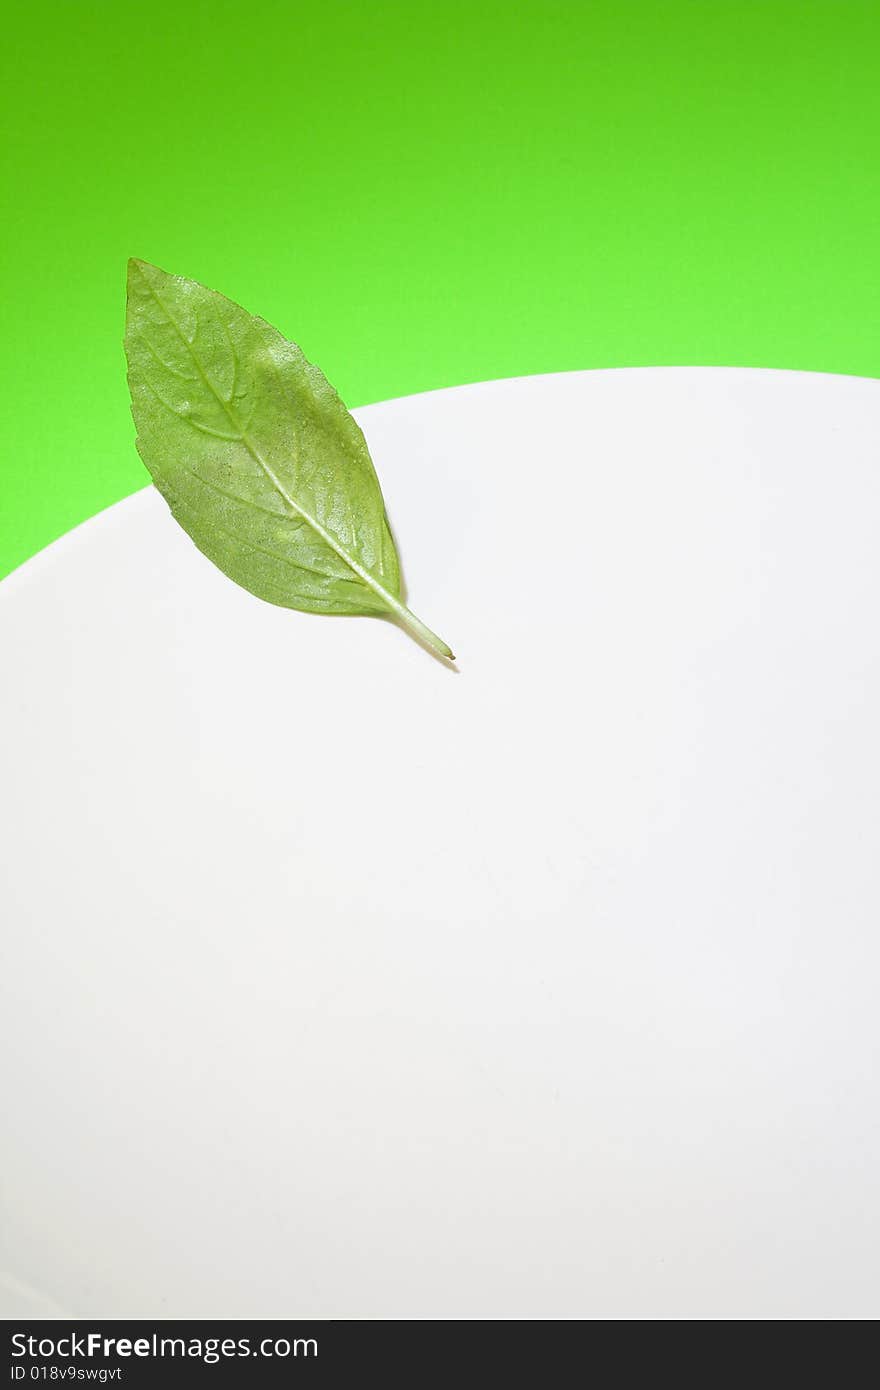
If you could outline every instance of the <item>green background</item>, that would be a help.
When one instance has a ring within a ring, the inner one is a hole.
[[[220,289],[298,340],[352,404],[485,378],[591,367],[661,364],[762,365],[880,376],[880,3],[876,0],[601,0],[420,3],[267,0],[158,3],[42,3],[8,12],[3,37],[3,430],[0,574],[67,529],[147,481],[134,449],[121,346],[125,260],[131,253]]]

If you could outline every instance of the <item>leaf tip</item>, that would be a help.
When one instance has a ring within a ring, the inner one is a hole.
[[[145,260],[135,257],[129,257],[127,265],[127,278],[130,286],[135,280],[149,282],[162,275],[158,268]]]

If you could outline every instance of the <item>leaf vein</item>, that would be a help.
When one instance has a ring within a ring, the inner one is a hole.
[[[212,524],[214,530],[225,536],[243,548],[265,556],[276,562],[302,572],[314,574],[319,578],[333,583],[346,582],[350,581],[340,581],[338,576],[329,575],[313,566],[301,563],[289,556],[281,554],[258,544],[252,540],[245,538],[214,520]],[[187,510],[185,504],[181,504],[180,509]]]
[[[165,409],[185,423],[205,434],[229,442],[244,442],[241,434],[230,434],[215,430],[199,421],[188,411],[181,410],[164,399],[160,392],[145,378],[144,382],[148,389]]]

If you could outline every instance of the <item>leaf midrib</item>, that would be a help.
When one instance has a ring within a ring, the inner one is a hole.
[[[218,529],[241,545],[267,555],[290,567],[326,580],[339,580],[341,576],[330,574],[312,565],[306,564],[287,555],[281,555],[221,526],[215,522]],[[292,519],[236,493],[230,491],[213,481],[205,478],[193,468],[183,464],[187,472],[198,482],[207,489],[240,505],[261,513],[279,522],[285,520],[289,524]]]

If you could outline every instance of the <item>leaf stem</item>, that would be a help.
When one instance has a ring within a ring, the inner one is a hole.
[[[434,632],[403,604],[393,598],[387,592],[383,591],[382,596],[405,628],[428,647],[436,654],[449,661],[455,661],[454,654],[448,644]]]

